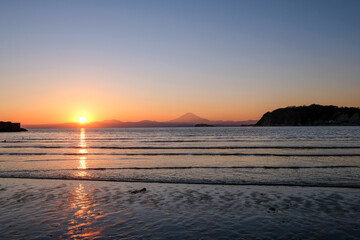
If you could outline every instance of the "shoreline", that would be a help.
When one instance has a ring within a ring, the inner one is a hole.
[[[286,184],[264,183],[243,183],[221,182],[189,182],[175,181],[143,180],[124,180],[102,179],[93,179],[81,178],[83,179],[75,178],[59,178],[55,177],[51,178],[33,177],[13,177],[3,176],[5,177],[0,176],[0,180],[3,179],[11,179],[34,180],[42,180],[73,181],[96,182],[122,183],[135,183],[158,184],[173,184],[194,185],[217,186],[240,186],[249,187],[253,186],[264,187],[288,187],[311,188],[320,188],[349,189],[360,189],[360,186],[350,186],[328,185],[318,185],[302,184],[304,185],[296,184]]]

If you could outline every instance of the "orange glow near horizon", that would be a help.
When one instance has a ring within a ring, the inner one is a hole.
[[[190,111],[200,117],[214,121],[221,120],[243,121],[260,119],[264,113],[283,107],[291,106],[317,104],[356,107],[357,105],[350,101],[336,102],[336,98],[332,101],[327,101],[320,99],[315,101],[311,100],[302,101],[288,97],[276,101],[275,96],[272,102],[268,102],[267,98],[263,97],[251,101],[251,102],[240,99],[232,101],[230,105],[225,99],[217,102],[209,100],[206,102],[199,102],[195,100],[182,101],[182,103],[161,101],[155,100],[151,102],[142,100],[134,101],[122,99],[114,99],[117,104],[111,105],[104,98],[98,102],[92,102],[91,100],[86,104],[69,103],[67,100],[62,103],[52,102],[52,106],[48,108],[30,108],[25,101],[24,108],[20,110],[17,108],[0,110],[0,121],[5,121],[20,122],[22,126],[41,124],[51,124],[76,123],[85,126],[89,123],[93,122],[116,119],[125,122],[136,122],[144,120],[163,122],[175,119]],[[125,102],[127,104],[120,104]]]
[[[281,107],[315,104],[345,106],[358,106],[360,97],[355,97],[350,93],[357,88],[348,89],[349,94],[345,97],[331,91],[317,92],[316,98],[311,97],[311,92],[303,90],[304,94],[299,93],[295,94],[278,90],[268,91],[261,87],[253,87],[246,91],[239,91],[219,88],[217,94],[210,89],[205,89],[202,96],[217,96],[217,98],[208,97],[200,98],[198,94],[190,92],[188,96],[182,97],[182,91],[173,93],[171,88],[160,90],[165,93],[155,98],[152,91],[141,91],[130,86],[123,86],[128,90],[119,95],[114,87],[98,86],[94,85],[96,79],[86,76],[78,79],[88,78],[88,82],[77,83],[70,88],[65,89],[61,86],[50,91],[37,92],[29,101],[25,100],[28,92],[17,92],[0,95],[4,99],[0,103],[0,121],[20,122],[26,129],[26,125],[74,123],[81,126],[85,126],[89,123],[93,122],[116,119],[125,122],[135,122],[145,120],[163,122],[177,118],[190,111],[200,117],[215,121],[220,120],[244,121],[249,120],[259,120],[263,114]],[[80,117],[86,117],[86,123],[80,123]],[[10,106],[5,99],[13,99]],[[329,100],[328,95],[336,96]]]

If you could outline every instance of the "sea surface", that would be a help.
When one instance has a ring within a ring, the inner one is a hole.
[[[31,129],[27,132],[11,133],[0,133],[0,178],[66,179],[75,179],[110,181],[204,184],[252,185],[275,185],[333,187],[360,187],[360,127],[240,127],[224,128],[210,127],[208,128],[171,128],[69,129]]]

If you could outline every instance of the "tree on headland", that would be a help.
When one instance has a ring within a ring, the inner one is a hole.
[[[256,124],[256,126],[309,126],[354,125],[360,125],[360,108],[350,107],[339,107],[331,105],[326,106],[313,104],[309,106],[292,106],[284,108],[280,108],[273,111],[265,113],[262,117]]]

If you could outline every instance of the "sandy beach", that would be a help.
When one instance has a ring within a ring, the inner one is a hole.
[[[61,180],[7,179],[3,177],[0,181],[0,239],[91,239],[96,238],[121,239],[360,239],[360,189],[299,187],[240,186],[181,184],[139,183]],[[136,192],[144,187],[146,191]]]

